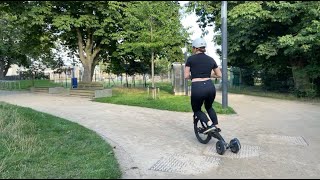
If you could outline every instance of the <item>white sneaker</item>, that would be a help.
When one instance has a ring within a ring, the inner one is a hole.
[[[217,128],[213,125],[209,126],[207,128],[203,133],[205,134],[216,129]]]

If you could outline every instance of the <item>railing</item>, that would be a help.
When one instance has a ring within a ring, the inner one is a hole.
[[[21,81],[12,81],[0,80],[0,89],[7,90],[21,89],[20,82]]]

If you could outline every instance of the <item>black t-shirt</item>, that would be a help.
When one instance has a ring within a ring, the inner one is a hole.
[[[190,68],[191,75],[192,79],[195,78],[210,78],[211,76],[211,71],[216,68],[218,67],[214,59],[204,53],[199,53],[191,56],[187,58],[186,66],[189,66]]]

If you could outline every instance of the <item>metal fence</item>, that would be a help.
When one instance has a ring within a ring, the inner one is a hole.
[[[20,81],[12,81],[4,80],[0,80],[0,89],[7,90],[12,90],[21,89]]]

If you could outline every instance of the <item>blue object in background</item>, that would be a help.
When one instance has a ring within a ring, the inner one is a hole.
[[[72,81],[72,88],[77,88],[78,85],[77,78],[73,78],[71,79]]]

